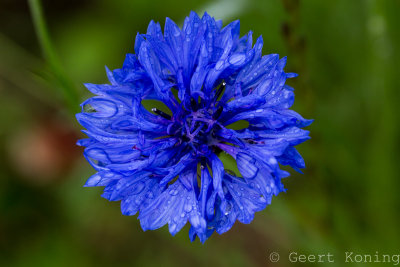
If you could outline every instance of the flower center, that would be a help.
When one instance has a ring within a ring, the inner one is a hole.
[[[179,139],[181,143],[186,143],[190,147],[191,147],[194,153],[199,156],[203,156],[207,154],[211,150],[216,150],[214,146],[217,142],[215,133],[220,127],[217,120],[221,113],[223,108],[221,106],[217,108],[210,107],[210,108],[203,107],[199,108],[195,108],[190,111],[186,111],[184,115],[181,118],[181,120],[174,134],[173,135],[180,138]],[[199,105],[198,102],[196,107]]]
[[[221,129],[218,119],[222,113],[223,107],[218,101],[218,99],[221,95],[225,87],[225,82],[223,82],[217,89],[213,91],[212,101],[204,101],[202,100],[196,101],[192,96],[190,100],[190,107],[186,109],[182,108],[181,116],[173,117],[156,108],[152,108],[152,111],[165,119],[173,121],[168,129],[168,134],[172,137],[177,137],[180,143],[186,143],[192,150],[195,155],[200,156],[205,156],[211,151],[218,154],[221,150],[216,146],[219,142],[216,138],[215,132]]]

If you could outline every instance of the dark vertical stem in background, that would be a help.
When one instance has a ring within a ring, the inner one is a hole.
[[[300,0],[282,0],[283,5],[288,15],[288,19],[282,23],[282,34],[285,40],[288,47],[289,53],[295,53],[300,59],[304,59],[305,43],[305,39],[296,32],[296,28],[298,28],[300,24]],[[296,62],[297,66],[295,67],[301,67],[298,65],[302,62]]]
[[[282,23],[281,31],[288,50],[289,63],[291,67],[291,71],[295,72],[302,76],[296,80],[296,89],[302,93],[304,99],[302,101],[304,104],[306,110],[308,111],[312,109],[312,91],[310,87],[309,78],[306,62],[306,41],[305,37],[300,34],[298,29],[300,28],[300,0],[281,0],[288,16],[287,20]]]
[[[40,0],[28,0],[29,7],[37,36],[39,42],[45,59],[48,64],[54,76],[56,85],[60,90],[66,104],[71,114],[75,114],[79,106],[79,98],[75,87],[72,81],[68,77],[65,73],[62,67],[59,59],[52,44],[44,18],[41,4]]]
[[[287,49],[288,59],[288,64],[287,71],[294,72],[299,74],[298,78],[288,80],[289,85],[293,84],[295,89],[296,97],[295,105],[298,105],[294,109],[302,114],[307,118],[317,119],[309,128],[311,132],[312,141],[299,149],[305,149],[309,153],[304,153],[307,158],[307,168],[306,170],[307,180],[312,179],[326,194],[328,200],[334,198],[334,186],[332,186],[333,180],[327,179],[326,172],[323,165],[318,165],[318,163],[323,162],[326,152],[321,144],[319,133],[317,132],[318,126],[313,128],[318,121],[316,112],[317,107],[315,103],[316,91],[312,84],[312,80],[309,72],[307,58],[307,41],[301,30],[302,23],[301,18],[301,0],[281,0],[287,15],[281,26],[281,33]],[[323,221],[316,222],[314,225],[309,225],[306,213],[311,211],[295,203],[295,211],[302,211],[297,215],[303,217],[304,222],[308,222],[303,226],[310,228],[321,236],[328,238],[330,226],[333,223],[332,212],[327,212]],[[332,203],[326,203],[327,207]]]

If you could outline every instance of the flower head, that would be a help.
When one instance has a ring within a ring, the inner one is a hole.
[[[77,118],[89,138],[80,140],[78,144],[85,147],[84,155],[97,172],[86,182],[85,186],[105,186],[103,197],[112,201],[120,201],[123,215],[138,215],[143,230],[156,229],[168,224],[170,233],[174,235],[189,221],[191,225],[189,235],[193,241],[197,235],[203,243],[214,231],[221,234],[229,230],[237,219],[243,223],[251,223],[255,212],[263,210],[271,201],[272,196],[285,190],[280,180],[290,174],[280,169],[280,165],[288,165],[297,170],[305,167],[304,162],[294,146],[308,139],[308,131],[300,129],[312,123],[289,109],[294,100],[293,89],[285,84],[285,79],[297,76],[283,71],[287,59],[274,54],[262,56],[263,41],[260,36],[252,46],[252,33],[239,37],[239,21],[235,21],[224,27],[206,13],[202,18],[192,11],[181,29],[167,17],[163,34],[159,23],[151,22],[146,34],[138,34],[135,43],[135,54],[127,54],[122,68],[111,71],[106,69],[110,85],[85,84],[95,96],[82,103],[82,112],[77,114]],[[220,153],[225,153],[235,159],[239,173],[227,170],[219,157]],[[240,130],[235,130],[228,126],[238,121],[248,121],[248,127]]]

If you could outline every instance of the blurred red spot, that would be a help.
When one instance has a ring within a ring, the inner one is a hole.
[[[78,138],[77,134],[70,125],[63,121],[55,120],[46,120],[22,129],[13,136],[10,141],[9,151],[12,162],[17,172],[32,182],[39,184],[46,184],[64,177],[72,166],[75,158],[80,154],[80,150],[75,143]]]

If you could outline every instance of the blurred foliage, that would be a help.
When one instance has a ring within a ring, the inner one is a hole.
[[[337,265],[341,265],[344,250],[359,253],[398,253],[400,231],[398,227],[400,202],[399,155],[399,121],[396,109],[399,100],[400,24],[400,2],[387,0],[324,1],[312,0],[270,0],[170,1],[98,0],[43,1],[43,15],[30,13],[28,2],[20,0],[0,0],[0,266],[204,266],[272,266],[268,259],[269,252],[278,251],[282,260],[274,266],[289,266],[288,252],[336,254]],[[288,192],[275,197],[271,206],[257,214],[251,225],[236,224],[231,231],[221,236],[216,234],[204,245],[188,241],[188,226],[175,237],[171,237],[166,228],[143,233],[135,217],[125,217],[120,214],[119,203],[108,202],[99,197],[102,188],[83,188],[84,181],[94,172],[81,156],[81,150],[75,146],[80,127],[70,116],[71,105],[90,96],[81,83],[106,83],[104,64],[113,69],[121,66],[126,52],[132,52],[135,32],[144,32],[150,19],[162,22],[167,16],[181,23],[190,10],[205,11],[226,23],[237,18],[241,20],[242,34],[253,29],[255,37],[262,34],[264,38],[264,53],[277,53],[288,56],[287,70],[299,73],[299,77],[289,82],[296,90],[296,100],[293,108],[307,118],[315,118],[315,123],[309,127],[313,139],[299,147],[308,165],[304,175],[293,173],[285,182]],[[33,0],[33,11],[39,1]]]

